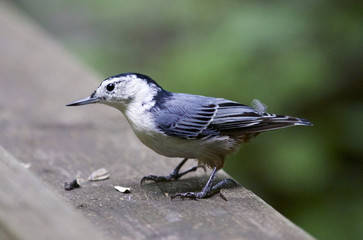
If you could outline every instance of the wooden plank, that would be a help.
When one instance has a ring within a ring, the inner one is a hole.
[[[312,237],[280,214],[253,193],[242,187],[222,190],[228,201],[224,201],[217,195],[203,201],[179,200],[171,201],[166,194],[180,192],[198,190],[203,186],[209,175],[199,171],[178,181],[158,184],[151,183],[140,186],[139,182],[142,176],[149,174],[165,175],[170,172],[180,160],[161,157],[144,146],[137,140],[125,120],[117,110],[97,105],[75,108],[66,108],[65,104],[90,94],[98,85],[102,79],[78,62],[54,40],[9,5],[0,2],[0,30],[2,34],[0,48],[0,112],[0,144],[20,161],[33,164],[30,170],[43,180],[43,182],[61,195],[108,236],[115,239],[145,239],[150,238],[177,239],[313,239]],[[111,179],[98,182],[87,182],[79,189],[67,192],[63,188],[64,182],[78,176],[86,179],[90,173],[103,166],[111,172]],[[131,187],[131,194],[123,194],[113,190],[115,185]],[[229,176],[222,170],[218,175],[218,179],[223,179]],[[188,167],[196,163],[190,162]]]
[[[44,186],[44,182],[41,181],[32,174],[24,167],[12,156],[0,146],[0,235],[0,239],[63,239],[67,240],[72,239],[104,239],[105,237],[100,232],[95,230],[84,217],[80,215],[68,204],[63,201],[53,192]]]

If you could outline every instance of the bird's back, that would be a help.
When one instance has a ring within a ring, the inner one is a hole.
[[[257,99],[257,107],[253,108],[236,102],[221,98],[206,97],[197,95],[177,93],[169,95],[167,101],[163,101],[163,104],[158,106],[153,110],[156,116],[157,126],[167,135],[176,137],[189,139],[202,138],[210,136],[218,136],[222,135],[235,136],[246,134],[254,134],[266,131],[278,129],[296,125],[304,125],[311,126],[310,122],[304,119],[281,115],[266,113],[265,109],[261,109],[262,104]]]

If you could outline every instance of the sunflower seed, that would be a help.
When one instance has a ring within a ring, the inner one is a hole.
[[[95,171],[90,175],[88,179],[91,181],[98,181],[108,179],[110,177],[110,173],[104,168],[101,168]]]
[[[118,191],[122,193],[130,193],[131,191],[131,189],[126,187],[118,186],[114,186],[114,188]]]

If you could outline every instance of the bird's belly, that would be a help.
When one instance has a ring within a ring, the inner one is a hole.
[[[155,133],[155,132],[147,134],[135,131],[135,133],[141,142],[156,152],[164,156],[169,157],[187,158],[194,159],[198,159],[201,164],[205,164],[211,167],[222,168],[226,155],[237,150],[239,144],[235,140],[230,138],[226,136],[209,138],[210,139],[186,139],[169,136],[161,133]]]
[[[156,132],[146,134],[144,133],[139,133],[135,132],[136,135],[142,143],[156,152],[164,156],[169,157],[192,158],[197,158],[198,154],[196,154],[197,150],[195,145],[190,140],[167,136],[161,133],[154,133]]]

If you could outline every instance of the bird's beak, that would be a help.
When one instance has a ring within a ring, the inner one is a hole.
[[[82,99],[66,105],[67,106],[79,106],[88,104],[97,103],[99,101],[98,98],[94,97],[89,97]]]

